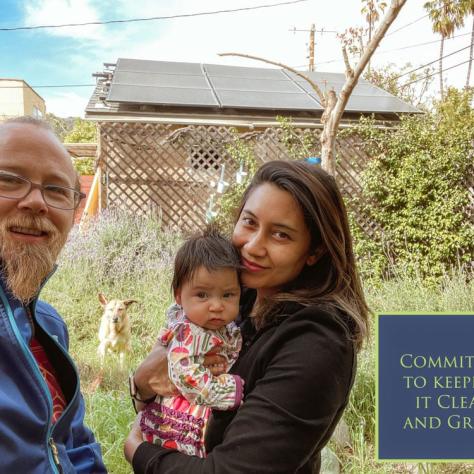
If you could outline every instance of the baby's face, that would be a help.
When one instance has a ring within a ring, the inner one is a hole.
[[[226,325],[232,321],[237,317],[239,310],[240,287],[236,271],[232,269],[222,269],[210,272],[205,267],[201,267],[196,271],[193,280],[186,282],[175,292],[175,298],[177,303],[182,306],[186,315],[190,321],[199,326],[207,329],[216,330]]]

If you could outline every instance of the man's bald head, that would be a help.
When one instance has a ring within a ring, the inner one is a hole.
[[[72,163],[69,153],[57,136],[50,124],[44,120],[28,116],[21,116],[12,118],[0,123],[0,147],[2,144],[2,135],[8,132],[11,127],[31,126],[39,128],[49,133],[51,136],[64,151],[66,158]],[[80,176],[74,169],[75,177],[75,184],[74,186],[77,191],[81,191]]]

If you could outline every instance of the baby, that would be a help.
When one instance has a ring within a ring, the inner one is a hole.
[[[215,376],[203,365],[205,356],[209,351],[216,350],[226,359],[228,368],[236,361],[242,342],[239,330],[234,321],[239,311],[240,286],[239,281],[240,260],[238,253],[229,241],[212,229],[192,237],[179,249],[175,258],[172,286],[176,303],[167,310],[167,326],[159,335],[160,342],[167,347],[169,376],[181,394],[171,397],[158,397],[143,410],[140,425],[145,440],[172,449],[176,449],[189,455],[205,457],[204,430],[211,409],[231,410],[241,406],[244,381],[238,375],[226,374]]]

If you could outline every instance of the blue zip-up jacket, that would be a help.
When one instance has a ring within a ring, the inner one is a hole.
[[[80,391],[78,374],[73,362],[67,352],[68,344],[68,335],[65,323],[54,309],[49,305],[36,299],[26,308],[7,291],[2,274],[0,274],[0,371],[1,375],[0,394],[0,472],[37,474],[54,473],[107,473],[102,460],[100,448],[92,433],[84,424],[84,402]],[[56,372],[57,377],[67,401],[67,406],[57,422],[51,425],[52,411],[52,401],[50,391],[28,346],[33,330],[28,313],[34,323],[35,336],[43,346]]]

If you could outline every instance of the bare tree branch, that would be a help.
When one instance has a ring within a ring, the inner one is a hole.
[[[263,62],[277,66],[289,71],[300,77],[309,83],[313,89],[316,93],[323,107],[326,107],[326,97],[325,95],[317,84],[304,74],[301,72],[282,63],[277,62],[266,59],[261,57],[245,54],[231,52],[227,53],[218,53],[219,56],[234,56],[257,60]]]
[[[346,74],[346,79],[350,79],[354,77],[354,72],[351,66],[348,55],[347,50],[345,46],[342,47],[342,52],[346,70],[345,72]]]
[[[350,96],[362,73],[369,62],[371,57],[389,28],[406,2],[406,0],[392,0],[389,8],[379,27],[371,38],[363,52],[358,63],[354,69],[351,67],[345,45],[343,48],[343,55],[346,68],[346,80],[338,97],[334,90],[328,90],[325,95],[316,83],[304,74],[284,64],[256,56],[238,53],[221,53],[220,56],[236,56],[261,61],[287,70],[302,78],[309,83],[319,98],[324,110],[320,120],[323,125],[323,129],[320,137],[321,149],[322,166],[330,175],[335,175],[335,141],[340,121]]]
[[[333,175],[335,172],[335,138],[341,118],[351,94],[367,64],[390,26],[396,18],[401,9],[407,0],[392,0],[390,7],[383,19],[380,25],[367,45],[356,67],[352,78],[348,78],[342,88],[335,106],[331,112],[326,123],[321,136],[322,150],[322,165],[326,171]]]

